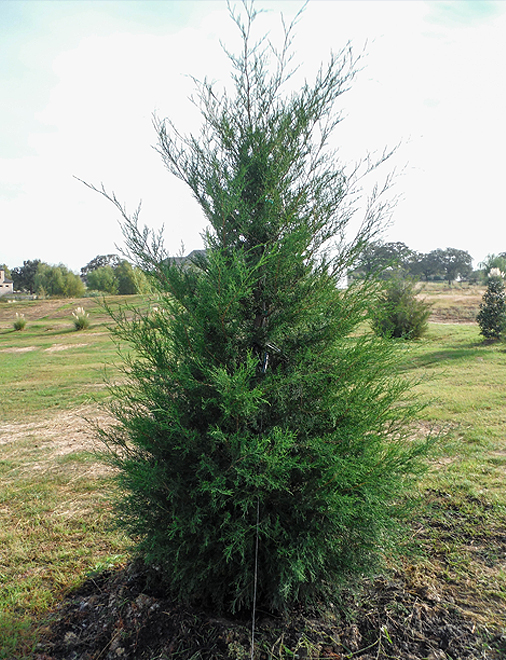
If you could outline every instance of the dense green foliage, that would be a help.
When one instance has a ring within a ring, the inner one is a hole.
[[[97,257],[80,271],[86,280],[87,285],[89,289],[103,292],[111,294],[130,295],[141,293],[146,291],[147,283],[145,276],[140,269],[133,267],[128,261],[119,259],[116,255],[108,255]]]
[[[505,252],[497,254],[488,254],[484,261],[479,265],[486,277],[488,277],[492,269],[497,269],[503,273],[506,273],[506,254]]]
[[[35,293],[35,277],[37,273],[38,267],[41,262],[40,260],[28,260],[23,262],[23,266],[17,267],[12,269],[11,274],[13,281],[14,291],[25,291],[32,294]]]
[[[465,279],[472,273],[472,258],[466,251],[454,248],[446,248],[446,250],[435,250],[435,257],[440,264],[445,279],[451,285],[454,280],[460,279]]]
[[[11,279],[12,276],[9,267],[5,264],[0,264],[0,270],[3,270],[6,278]]]
[[[82,268],[80,277],[68,269],[64,264],[50,265],[39,260],[25,261],[22,267],[12,269],[12,276],[15,290],[45,297],[82,297],[85,293],[86,285],[88,289],[110,294],[131,295],[138,293],[146,293],[148,289],[147,279],[141,270],[132,266],[127,260],[121,259],[115,254],[109,255],[99,255]]]
[[[379,335],[386,338],[419,339],[426,331],[428,327],[428,319],[430,315],[430,305],[417,297],[416,282],[410,278],[393,277],[385,283],[373,311],[372,326],[375,332]]]
[[[41,296],[80,297],[84,295],[85,287],[80,277],[71,271],[64,265],[53,266],[43,263],[39,263],[37,269],[33,282],[35,292]]]
[[[487,287],[480,305],[480,310],[477,316],[477,321],[480,327],[480,333],[487,339],[503,339],[506,333],[506,299],[504,282],[502,276],[498,275],[489,277]]]
[[[14,289],[16,291],[21,291],[32,294],[36,292],[39,296],[72,297],[80,297],[84,295],[85,287],[80,277],[71,271],[63,264],[53,266],[39,260],[33,260],[29,261],[24,261],[23,266],[12,269],[12,274]]]
[[[104,292],[111,294],[118,294],[118,286],[113,267],[107,265],[105,266],[101,266],[89,273],[87,277],[87,284],[89,289]]]
[[[129,309],[114,314],[116,338],[133,348],[124,355],[124,382],[113,388],[116,425],[101,432],[111,461],[119,470],[118,522],[135,538],[137,552],[156,572],[157,580],[179,600],[193,600],[232,610],[251,607],[257,601],[267,608],[284,608],[291,603],[311,601],[333,594],[347,581],[374,568],[397,533],[404,506],[403,494],[418,470],[421,445],[405,439],[414,408],[402,400],[408,384],[396,377],[392,344],[358,331],[372,300],[369,286],[361,284],[340,292],[336,286],[367,240],[374,236],[388,207],[374,198],[356,239],[345,243],[356,182],[326,148],[330,133],[340,122],[334,106],[354,75],[354,65],[347,50],[319,72],[313,85],[285,95],[288,38],[276,61],[279,67],[270,73],[266,50],[249,40],[256,12],[245,3],[246,19],[234,17],[243,35],[244,53],[233,57],[235,94],[220,97],[206,81],[198,88],[204,123],[201,136],[181,137],[167,121],[158,122],[159,149],[169,170],[188,184],[211,225],[206,235],[206,252],[195,256],[192,264],[168,258],[160,237],[138,227],[138,216],[128,217],[114,196],[110,198],[125,217],[124,232],[132,255],[151,278],[159,296],[148,314]],[[337,239],[339,251],[328,250]]]
[[[417,254],[402,242],[390,242],[376,241],[365,245],[358,257],[357,261],[354,265],[354,277],[368,277],[373,276],[384,279],[389,277],[394,273],[407,273],[410,269]]]
[[[88,284],[88,275],[92,272],[100,268],[107,266],[114,268],[119,264],[120,260],[119,256],[115,254],[108,254],[106,255],[98,255],[95,257],[83,267],[81,269],[81,276],[84,281]]]
[[[114,272],[117,284],[117,292],[121,295],[132,295],[136,293],[142,293],[145,287],[146,282],[143,273],[138,269],[134,269],[128,261],[122,260],[114,270]]]

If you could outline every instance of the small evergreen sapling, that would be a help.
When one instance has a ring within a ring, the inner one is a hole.
[[[428,319],[430,315],[430,304],[417,298],[416,282],[410,277],[394,276],[385,283],[376,303],[373,309],[372,320],[372,327],[380,337],[413,340],[421,338],[428,328]]]
[[[373,570],[396,534],[413,477],[420,469],[424,447],[406,439],[414,408],[403,399],[408,384],[395,377],[393,346],[359,330],[372,298],[366,283],[338,291],[337,284],[366,242],[376,235],[390,206],[374,196],[356,238],[345,241],[357,185],[356,172],[347,172],[326,145],[340,118],[334,106],[354,76],[354,63],[348,50],[320,70],[313,85],[285,94],[290,30],[270,72],[267,48],[250,42],[256,13],[250,3],[244,3],[245,18],[233,16],[243,36],[243,54],[231,57],[235,92],[219,94],[206,81],[198,88],[204,123],[201,136],[180,136],[168,121],[157,122],[160,152],[169,170],[189,186],[209,221],[204,253],[196,254],[191,265],[167,256],[160,236],[138,226],[138,212],[130,217],[114,196],[99,188],[121,211],[129,254],[150,278],[159,295],[152,312],[112,311],[117,339],[133,348],[125,353],[123,383],[112,388],[115,426],[101,431],[111,461],[119,470],[118,522],[135,538],[137,554],[156,571],[158,581],[179,601],[198,601],[226,611],[252,608],[256,599],[264,608],[283,609],[296,602],[313,602],[333,594],[355,576]]]
[[[492,269],[488,278],[487,289],[483,296],[480,306],[480,310],[477,316],[477,321],[480,327],[480,334],[487,339],[498,340],[503,339],[506,333],[506,299],[504,282],[502,274],[498,269]]]

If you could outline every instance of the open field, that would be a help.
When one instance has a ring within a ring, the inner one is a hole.
[[[431,320],[434,322],[454,322],[459,323],[474,322],[476,318],[485,287],[477,285],[472,285],[465,283],[454,283],[451,287],[445,283],[437,282],[430,282],[421,284],[421,292],[420,297],[424,298],[432,304],[432,311]]]
[[[53,606],[61,593],[89,571],[120,557],[125,549],[124,540],[108,530],[110,510],[105,493],[109,479],[108,471],[93,457],[94,439],[85,418],[100,419],[98,404],[105,394],[102,370],[105,364],[114,362],[115,350],[106,326],[108,318],[93,299],[75,301],[32,301],[0,304],[0,384],[3,392],[0,419],[0,584],[0,658],[20,658],[32,638],[31,625]],[[91,326],[87,331],[74,332],[72,312],[80,304],[90,313]],[[26,317],[27,325],[23,331],[14,332],[12,326],[16,311]]]
[[[115,376],[115,349],[107,330],[108,318],[93,298],[76,301],[36,301],[0,304],[0,379],[3,403],[0,420],[0,660],[32,658],[39,628],[65,592],[104,567],[121,565],[127,558],[127,540],[112,528],[108,493],[112,487],[110,472],[94,458],[94,436],[86,419],[108,424],[100,405],[106,395],[101,368],[108,362],[111,377]],[[428,337],[405,348],[401,363],[402,372],[417,379],[416,393],[428,404],[413,433],[425,433],[432,426],[445,432],[421,488],[424,507],[418,520],[413,521],[413,538],[421,553],[391,570],[404,573],[420,606],[456,611],[497,648],[500,632],[506,630],[506,346],[483,343],[473,321],[483,290],[461,287],[450,290],[440,287],[426,290],[424,295],[435,302]],[[87,331],[74,331],[71,313],[80,304],[90,313],[91,326]],[[16,312],[24,314],[28,324],[24,331],[14,332],[11,326]],[[490,658],[501,657],[491,651]]]

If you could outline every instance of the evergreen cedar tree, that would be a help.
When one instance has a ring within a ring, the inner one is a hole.
[[[480,310],[477,316],[477,321],[480,327],[480,333],[486,339],[495,340],[499,340],[504,338],[506,334],[506,299],[504,282],[502,275],[491,275],[488,280],[487,289],[484,294],[480,306]]]
[[[355,63],[348,48],[317,73],[314,84],[283,94],[291,79],[288,67],[292,25],[286,30],[283,47],[272,56],[268,42],[251,43],[251,31],[258,12],[247,2],[240,13],[230,12],[243,37],[243,53],[230,56],[235,92],[218,94],[206,80],[197,86],[204,127],[199,137],[180,135],[169,121],[156,121],[160,152],[168,169],[188,185],[211,226],[205,235],[205,251],[190,264],[168,258],[160,235],[138,225],[138,210],[130,217],[114,195],[98,188],[121,212],[128,251],[150,277],[157,295],[150,312],[126,310],[114,313],[117,340],[135,349],[124,354],[124,382],[112,388],[115,425],[100,432],[107,445],[107,457],[119,470],[118,521],[134,539],[137,553],[172,597],[227,611],[248,610],[256,603],[271,610],[283,610],[295,603],[314,603],[336,594],[355,577],[374,569],[397,534],[413,478],[421,468],[425,446],[407,441],[406,430],[415,410],[405,399],[407,383],[395,378],[391,344],[359,331],[371,300],[367,284],[340,291],[335,285],[367,241],[376,235],[389,208],[379,192],[372,197],[356,239],[345,241],[360,171],[347,172],[328,148],[328,138],[341,120],[334,105],[354,77]]]

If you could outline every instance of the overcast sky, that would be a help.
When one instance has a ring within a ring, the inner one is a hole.
[[[73,177],[113,190],[132,212],[142,199],[142,222],[155,229],[164,224],[167,247],[172,254],[201,247],[205,220],[186,187],[167,172],[153,146],[157,143],[151,116],[170,117],[184,132],[198,129],[199,115],[188,100],[194,86],[189,75],[225,83],[231,68],[219,42],[233,49],[239,43],[224,0],[83,0],[0,0],[0,262],[12,268],[29,259],[65,264],[76,272],[97,255],[117,252],[123,241],[114,207]],[[341,98],[345,119],[335,135],[344,162],[354,162],[369,152],[401,144],[389,167],[401,172],[393,192],[401,197],[385,240],[400,241],[421,252],[450,247],[467,250],[478,264],[487,254],[506,251],[506,221],[504,207],[506,136],[506,3],[486,1],[310,0],[296,31],[295,55],[309,77],[319,64],[350,41],[357,53],[366,52],[360,73],[351,91]],[[301,6],[302,2],[258,0],[257,7],[268,10],[258,22],[259,33],[270,30],[274,41],[279,30],[281,10],[289,21]]]

